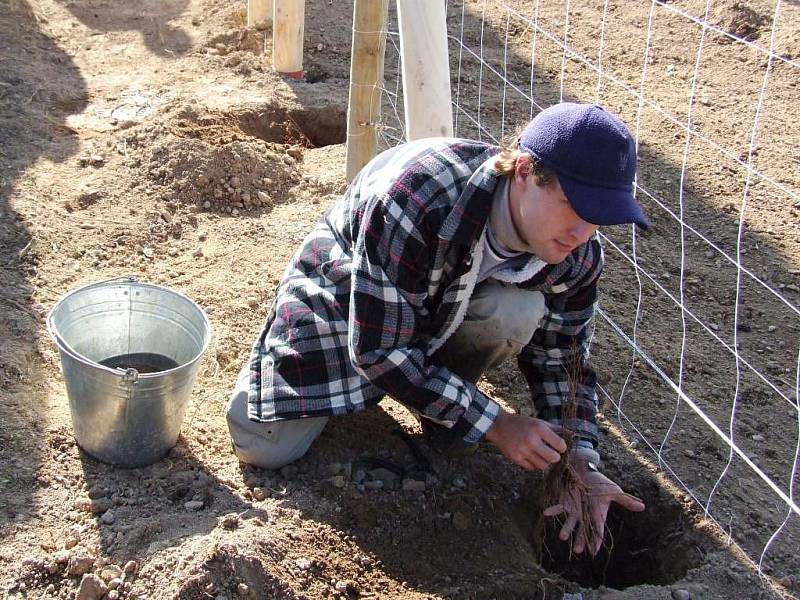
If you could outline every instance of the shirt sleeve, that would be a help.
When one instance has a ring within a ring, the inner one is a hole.
[[[477,443],[492,425],[499,411],[497,403],[478,390],[475,385],[432,361],[428,355],[431,339],[431,317],[428,300],[431,266],[439,240],[434,229],[438,220],[417,212],[425,210],[409,190],[408,194],[388,194],[365,203],[358,236],[354,245],[352,287],[350,302],[348,349],[350,358],[357,372],[386,394],[432,420],[449,427],[468,443]]]
[[[595,372],[588,363],[589,345],[597,303],[597,283],[603,264],[599,241],[595,238],[573,254],[575,268],[553,284],[545,295],[548,310],[530,342],[519,355],[518,364],[529,385],[538,417],[571,430],[575,432],[575,445],[598,446],[599,434],[596,418],[598,407]],[[563,407],[573,399],[575,403],[574,419],[565,419]]]

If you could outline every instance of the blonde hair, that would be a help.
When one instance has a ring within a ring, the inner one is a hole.
[[[515,172],[517,162],[522,156],[526,156],[530,158],[530,166],[527,174],[533,177],[536,185],[543,186],[547,185],[555,178],[555,173],[550,169],[538,161],[535,157],[519,148],[519,137],[522,131],[522,127],[512,138],[505,140],[497,157],[494,164],[494,169],[500,176],[511,175]]]

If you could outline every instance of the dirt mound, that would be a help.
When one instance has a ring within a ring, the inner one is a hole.
[[[753,40],[759,38],[762,28],[768,23],[767,19],[745,3],[737,0],[727,0],[714,4],[709,15],[709,21],[729,34],[745,40]],[[722,40],[726,42],[732,42],[731,38],[723,37]]]

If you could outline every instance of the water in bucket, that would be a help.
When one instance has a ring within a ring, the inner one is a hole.
[[[210,340],[210,327],[207,317],[197,304],[185,296],[167,288],[139,282],[132,277],[88,285],[65,295],[55,306],[48,317],[48,328],[59,350],[71,412],[76,441],[87,453],[104,462],[126,467],[137,467],[152,463],[164,456],[176,443],[200,362]]]

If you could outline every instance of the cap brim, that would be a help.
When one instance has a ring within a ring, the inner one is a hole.
[[[558,179],[564,194],[577,214],[586,222],[597,225],[613,225],[634,223],[645,229],[650,229],[650,223],[633,195],[627,190],[604,188],[581,183],[559,174]]]

